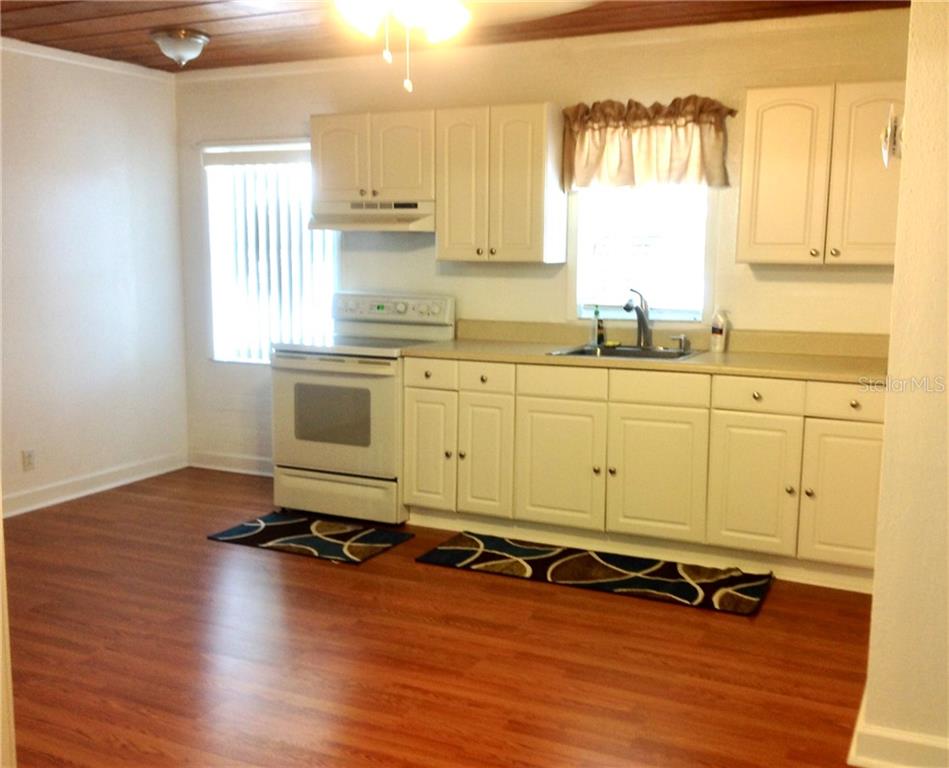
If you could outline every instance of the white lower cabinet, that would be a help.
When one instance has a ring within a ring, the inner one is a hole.
[[[513,515],[514,436],[514,395],[461,391],[458,403],[458,418],[457,511],[509,518]]]
[[[406,388],[404,392],[405,414],[403,472],[403,504],[443,510],[454,510],[456,491],[456,464],[455,447],[457,443],[458,411],[458,393],[451,391],[415,388]]]
[[[709,420],[709,409],[610,403],[609,408],[608,469],[606,515],[606,529],[611,531],[698,542],[705,541],[706,497]]]
[[[873,567],[882,445],[882,424],[807,418],[805,428],[798,554],[801,558],[866,567]]]
[[[518,396],[517,403],[515,482],[516,494],[515,517],[522,520],[604,531],[604,516],[606,459],[607,406],[605,402]]]
[[[798,485],[801,469],[803,417],[776,414],[718,410],[711,411],[707,524],[707,541],[713,544],[791,556],[796,553],[798,517]]]
[[[510,365],[408,360],[406,367],[406,380],[420,385],[405,388],[405,415],[403,465],[403,503],[412,506],[509,518],[513,517],[514,436],[514,367]]]

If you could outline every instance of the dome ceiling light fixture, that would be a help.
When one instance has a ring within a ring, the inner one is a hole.
[[[409,94],[414,90],[410,69],[410,40],[413,29],[422,31],[430,43],[436,44],[456,36],[470,21],[471,13],[461,0],[335,0],[335,6],[338,14],[345,22],[367,37],[376,38],[380,28],[384,28],[383,59],[388,65],[394,61],[389,43],[390,27],[393,23],[403,27],[405,35],[405,76],[402,85]]]
[[[186,64],[199,56],[210,39],[208,35],[198,31],[185,28],[168,28],[151,31],[150,36],[164,55],[177,63],[182,69]]]

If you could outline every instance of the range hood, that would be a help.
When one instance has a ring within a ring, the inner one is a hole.
[[[410,232],[435,232],[435,203],[431,201],[417,202],[413,201],[399,202],[340,202],[318,201],[314,205],[314,213],[309,225],[310,229],[324,229],[345,231]]]

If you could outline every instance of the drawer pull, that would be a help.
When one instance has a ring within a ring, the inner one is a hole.
[[[858,400],[854,399],[849,402],[849,404],[851,408],[856,410],[860,408],[860,404]]]
[[[785,488],[785,492],[789,495],[794,495],[795,491],[795,488],[791,485],[787,485]]]
[[[596,475],[600,475],[601,471],[601,467],[599,466],[594,466],[593,469],[593,473]]]
[[[453,453],[451,450],[446,450],[445,453],[445,457],[446,459],[450,459],[452,457]]]
[[[481,383],[487,383],[488,379],[489,378],[485,375],[481,375],[480,378]]]
[[[466,452],[462,451],[458,451],[458,456],[459,460],[464,460],[466,457]]]
[[[617,471],[615,467],[610,467],[609,466],[608,471],[611,476],[615,476],[617,473]]]
[[[432,371],[428,370],[427,369],[424,373],[424,377],[429,380],[432,376]]]
[[[817,248],[813,248],[809,250],[809,255],[816,258],[820,256],[820,252]]]
[[[762,398],[761,392],[755,391],[752,394],[752,398],[756,401],[760,401]]]
[[[806,488],[804,492],[807,497],[812,498],[816,495],[813,489],[809,488]]]

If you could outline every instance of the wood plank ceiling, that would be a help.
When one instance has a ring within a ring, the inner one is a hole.
[[[188,65],[188,70],[329,58],[378,52],[380,43],[357,38],[335,15],[332,0],[144,0],[50,1],[2,0],[0,7],[0,32],[4,37],[173,72],[178,67],[160,53],[148,34],[153,29],[184,26],[207,33],[212,39],[202,56]],[[489,44],[698,24],[909,6],[908,0],[753,0],[697,1],[693,0],[577,3],[570,1],[521,3],[469,2],[474,18],[466,32],[449,44]]]

